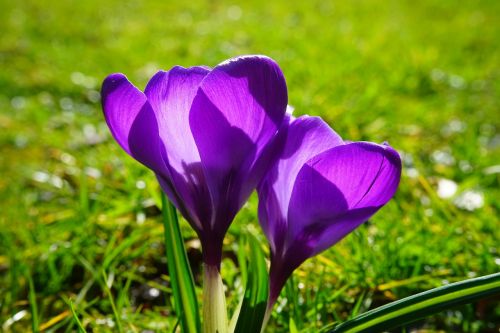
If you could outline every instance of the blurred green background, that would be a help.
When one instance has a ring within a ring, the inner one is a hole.
[[[290,103],[298,114],[319,115],[331,124],[340,135],[349,140],[389,141],[404,157],[404,171],[399,193],[379,214],[333,248],[303,265],[283,292],[271,320],[269,332],[309,332],[396,299],[446,283],[499,271],[500,78],[500,1],[408,1],[275,1],[253,0],[239,3],[230,1],[12,1],[0,1],[0,332],[28,332],[34,324],[43,332],[71,332],[77,330],[68,304],[71,299],[77,315],[89,332],[115,332],[117,323],[112,310],[114,304],[127,332],[171,332],[176,324],[166,266],[158,202],[158,187],[152,173],[127,156],[112,139],[102,116],[99,92],[102,79],[111,72],[124,72],[141,90],[155,71],[178,65],[213,65],[239,54],[265,54],[278,61],[287,79]],[[470,332],[499,332],[500,313],[499,298],[457,308],[416,323],[407,330]],[[252,198],[236,219],[226,239],[223,269],[230,309],[234,309],[242,288],[236,256],[239,234],[253,233],[262,239],[263,248],[267,249],[256,219],[256,197]],[[191,229],[183,222],[189,255],[198,285],[200,281],[200,248]]]

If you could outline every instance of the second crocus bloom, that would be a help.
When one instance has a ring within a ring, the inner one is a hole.
[[[392,198],[398,186],[401,173],[401,162],[398,153],[385,143],[381,145],[368,142],[345,142],[321,118],[304,116],[297,118],[290,118],[285,146],[279,159],[266,176],[258,188],[259,200],[259,220],[269,242],[271,253],[269,311],[272,307],[286,281],[295,269],[307,259],[329,248],[368,219]]]

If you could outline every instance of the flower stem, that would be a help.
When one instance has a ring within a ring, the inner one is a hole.
[[[228,326],[226,304],[224,292],[224,288],[218,267],[210,265],[204,264],[203,300],[203,333],[228,333]]]
[[[261,333],[263,333],[265,330],[270,318],[272,311],[272,310],[274,303],[272,304],[268,303],[264,317],[261,329]]]

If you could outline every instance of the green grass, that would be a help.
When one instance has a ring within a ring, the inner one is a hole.
[[[116,332],[120,323],[124,332],[172,331],[178,323],[173,313],[172,296],[166,265],[158,188],[153,174],[127,156],[112,139],[104,123],[97,94],[102,79],[111,72],[123,72],[141,88],[156,69],[201,64],[212,65],[238,54],[261,53],[276,59],[284,71],[289,89],[289,101],[299,114],[321,115],[347,140],[387,141],[405,155],[405,170],[396,198],[369,222],[328,251],[303,265],[283,292],[270,322],[270,332],[288,332],[290,326],[307,333],[336,320],[341,321],[381,304],[449,282],[499,271],[500,125],[500,30],[498,1],[299,1],[193,2],[157,1],[22,1],[0,1],[0,279],[0,332],[27,332],[34,326],[45,332],[76,332],[82,326],[95,332]],[[494,331],[500,317],[498,302],[490,300],[454,309],[417,323],[417,327],[458,332]],[[257,200],[254,196],[236,219],[227,236],[223,266],[230,310],[237,306],[242,289],[238,264],[238,236],[250,232],[261,238],[256,217]],[[182,223],[196,284],[201,283],[200,247],[192,231]],[[468,190],[482,194],[484,205],[472,211],[457,207],[455,198]],[[459,185],[454,198],[442,199],[437,194],[439,179],[451,179]]]

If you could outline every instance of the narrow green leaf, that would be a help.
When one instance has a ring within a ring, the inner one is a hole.
[[[180,320],[180,324],[183,332],[188,333],[196,333],[201,331],[201,325],[193,277],[187,256],[177,217],[176,209],[162,192],[162,211],[165,234],[165,241],[168,270],[174,298],[174,305],[176,313]]]
[[[143,235],[137,232],[134,232],[124,239],[121,243],[116,246],[114,243],[112,249],[106,252],[104,261],[102,265],[102,269],[108,270],[111,265],[116,258],[123,254],[126,250],[130,248],[135,244],[140,242]]]
[[[380,332],[408,324],[454,306],[465,304],[487,297],[500,294],[500,273],[494,274],[458,282],[426,291],[385,305],[362,314],[335,327],[330,333],[348,332],[352,333],[357,332]]]
[[[79,319],[74,307],[72,300],[68,300],[68,304],[69,304],[73,319],[76,324],[78,328],[79,333],[84,333],[86,332],[80,320]]]
[[[178,318],[172,330],[172,333],[176,333],[177,331],[177,329],[180,323],[180,318]]]
[[[365,298],[366,291],[363,291],[359,297],[358,298],[355,305],[350,314],[350,318],[355,317],[359,314],[361,306]]]
[[[119,333],[123,333],[124,331],[119,312],[115,304],[113,295],[110,288],[107,283],[108,279],[108,278],[104,270],[101,271],[102,275],[102,280],[101,284],[107,296],[111,306],[115,320],[117,326],[117,330]]]
[[[292,333],[299,333],[299,332],[296,325],[294,320],[292,319],[294,318],[290,318],[289,325],[289,332]]]
[[[258,241],[253,236],[249,236],[249,247],[250,249],[248,258],[247,283],[243,301],[234,333],[255,332],[260,332],[263,322],[267,304],[268,292],[269,285],[268,278],[267,267],[264,255]]]
[[[288,301],[287,303],[289,310],[289,315],[293,320],[295,325],[301,328],[303,327],[302,322],[299,299],[299,294],[297,290],[298,285],[296,281],[296,277],[292,274],[289,278],[285,285],[285,294]]]
[[[243,237],[239,237],[239,242],[237,252],[237,261],[240,272],[241,286],[241,291],[239,287],[237,293],[239,300],[238,304],[231,317],[229,325],[229,332],[234,333],[238,319],[244,299],[244,294],[245,290],[243,290],[247,284],[247,278],[248,274],[247,271],[248,267],[247,262],[247,242],[246,238],[242,236]]]
[[[32,329],[34,333],[39,332],[39,326],[38,309],[36,299],[36,292],[33,281],[32,277],[31,277],[30,273],[27,273],[27,277],[29,290],[29,294],[28,295],[31,312]]]
[[[247,263],[248,257],[246,244],[247,244],[245,237],[240,237],[238,246],[237,257],[238,263],[240,270],[240,274],[243,287],[247,285],[248,267]]]

